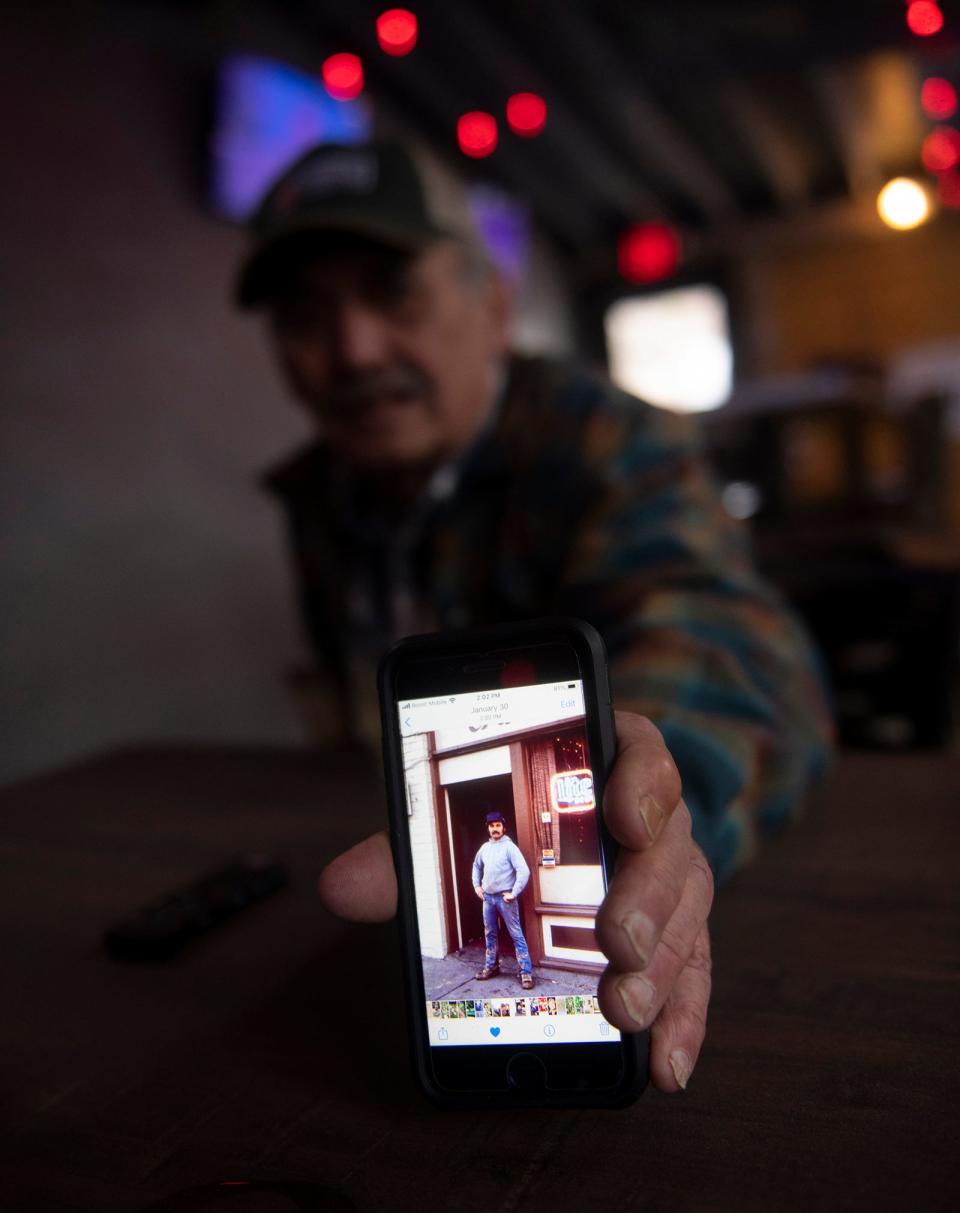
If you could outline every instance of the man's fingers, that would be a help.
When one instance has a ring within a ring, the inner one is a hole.
[[[395,915],[397,906],[397,885],[389,841],[386,832],[380,832],[366,839],[340,855],[325,867],[319,876],[318,891],[321,901],[328,910],[339,917],[356,922],[381,922],[389,920]]]
[[[690,962],[710,912],[713,894],[713,876],[700,849],[689,843],[690,847],[686,879],[680,900],[663,930],[649,963],[641,970],[620,968],[615,959],[602,979],[601,1002],[608,1019],[622,1029],[634,1031],[650,1026],[672,996]]]
[[[616,712],[618,751],[607,785],[604,797],[604,816],[607,826],[618,841],[631,850],[644,850],[654,842],[680,800],[681,786],[679,774],[658,730],[649,720],[633,713]]]
[[[711,988],[711,965],[708,929],[705,922],[700,928],[687,961],[681,968],[663,1005],[653,1022],[651,1033],[651,1079],[658,1088],[667,1093],[673,1093],[685,1087],[699,1056],[705,1033],[707,1012]],[[598,995],[604,1016],[613,1024],[625,1031],[637,1031],[639,1026],[628,1013],[618,987],[621,980],[637,980],[640,976],[617,974],[610,968],[601,979]]]
[[[673,917],[685,891],[692,854],[691,821],[686,805],[682,806],[671,815],[655,845],[643,851],[621,851],[613,878],[597,915],[596,928],[598,942],[616,970],[629,971],[645,969],[652,959],[663,932]],[[691,934],[688,951],[694,941]]]
[[[704,1038],[711,987],[711,957],[708,931],[706,923],[701,929],[690,958],[677,980],[651,1031],[651,1076],[655,1085],[664,1092],[672,1093],[684,1088],[696,1064]]]

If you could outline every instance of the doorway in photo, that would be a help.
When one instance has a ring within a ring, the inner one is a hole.
[[[484,945],[484,931],[482,917],[482,904],[475,893],[472,881],[472,868],[477,851],[488,839],[485,817],[491,811],[501,811],[505,819],[505,833],[516,841],[516,822],[511,775],[503,774],[449,784],[445,788],[448,814],[452,877],[457,914],[457,949],[473,944]],[[501,921],[499,935],[501,954],[512,952],[512,945]],[[521,906],[521,925],[523,925],[523,914]]]

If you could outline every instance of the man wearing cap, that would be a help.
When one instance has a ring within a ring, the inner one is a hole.
[[[330,740],[376,738],[375,666],[386,646],[406,633],[561,614],[584,617],[599,629],[607,645],[620,745],[603,803],[606,824],[623,848],[596,922],[597,938],[610,963],[598,990],[605,1016],[624,1031],[650,1027],[652,1080],[665,1092],[684,1088],[702,1044],[710,987],[709,913],[715,872],[721,879],[793,815],[812,774],[823,764],[831,725],[804,632],[751,566],[743,536],[721,508],[689,422],[619,392],[604,377],[573,364],[509,354],[507,295],[468,225],[406,149],[386,141],[362,147],[321,147],[305,155],[271,188],[253,224],[253,244],[239,280],[239,303],[266,311],[276,355],[292,392],[316,422],[318,439],[270,473],[265,481],[284,508],[323,696],[312,705]],[[348,919],[383,920],[395,912],[396,888],[388,842],[382,833],[355,847],[323,870],[319,890],[327,906]]]
[[[505,833],[505,818],[500,811],[492,811],[485,816],[490,839],[480,847],[473,862],[472,875],[474,889],[483,906],[485,953],[484,967],[476,973],[477,980],[488,980],[500,972],[498,943],[499,919],[503,919],[515,948],[521,986],[530,990],[534,985],[530,955],[520,921],[518,899],[530,878],[529,868],[519,848]]]

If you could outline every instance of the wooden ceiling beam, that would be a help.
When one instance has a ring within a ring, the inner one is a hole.
[[[742,141],[760,173],[783,210],[791,212],[803,206],[810,194],[809,171],[804,155],[791,135],[760,96],[742,81],[731,78],[719,84],[718,95],[727,115],[738,130]]]
[[[482,15],[470,0],[457,0],[457,4],[443,3],[430,7],[431,20],[442,28],[450,44],[463,46],[469,53],[464,69],[456,73],[469,89],[470,63],[474,64],[473,79],[482,76],[485,90],[504,100],[513,92],[523,90],[541,91],[548,96],[550,110],[547,127],[534,146],[520,153],[542,167],[549,158],[557,168],[551,179],[554,190],[574,197],[584,194],[594,204],[627,215],[646,210],[660,210],[661,204],[607,147],[604,138],[586,124],[560,93],[543,81],[543,71],[524,57],[514,41],[505,36],[485,9]],[[508,145],[511,137],[503,139],[502,146]]]
[[[642,85],[643,71],[630,67],[631,50],[625,54],[614,46],[594,14],[586,12],[579,0],[568,0],[562,5],[525,6],[516,15],[525,14],[527,24],[536,19],[541,30],[548,19],[550,34],[543,41],[543,52],[556,64],[558,76],[579,92],[579,109],[592,110],[598,120],[595,125],[623,149],[638,175],[652,176],[710,220],[729,217],[739,209],[734,196],[703,154]]]
[[[463,95],[448,82],[457,76],[435,64],[427,55],[419,54],[413,70],[406,60],[387,56],[378,52],[367,54],[367,76],[384,89],[384,95],[400,120],[414,127],[442,158],[451,164],[458,155],[455,143],[456,118],[465,109]],[[522,148],[512,147],[502,139],[495,156],[489,163],[489,176],[526,198],[546,230],[567,246],[578,247],[596,237],[595,217],[587,199],[575,190],[565,194],[557,188],[557,183],[540,173]],[[358,43],[358,22],[352,8],[335,0],[312,0],[308,7],[313,14],[316,24],[337,31],[352,44]],[[371,20],[368,51],[377,50]]]
[[[878,186],[881,170],[874,132],[874,124],[868,96],[861,73],[852,64],[841,68],[834,64],[821,64],[811,69],[807,74],[812,90],[821,110],[826,138],[842,167],[848,193],[853,199]]]
[[[892,173],[921,171],[920,150],[923,139],[931,124],[920,104],[920,82],[925,74],[922,63],[907,55],[882,52],[868,56],[857,64],[841,69],[833,65],[817,65],[807,75],[822,112],[826,137],[843,168],[848,191],[852,197],[873,196]],[[939,57],[933,70],[949,76],[951,71]]]

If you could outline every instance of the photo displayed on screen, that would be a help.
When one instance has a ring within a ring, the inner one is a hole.
[[[594,936],[595,915],[604,894],[593,777],[586,733],[582,682],[567,681],[398,702],[418,925],[424,980],[424,1005],[431,1045],[616,1042],[620,1035],[601,1015],[596,997],[597,981],[606,963]]]

